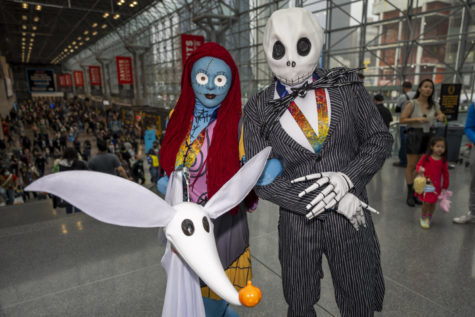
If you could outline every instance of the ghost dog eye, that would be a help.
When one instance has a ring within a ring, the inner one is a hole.
[[[206,85],[208,82],[208,76],[204,73],[201,72],[196,75],[196,82],[201,85]]]
[[[203,225],[204,228],[206,232],[209,232],[210,231],[209,222],[207,218],[208,217],[203,217],[202,221]]]
[[[224,75],[220,75],[216,76],[216,77],[214,81],[215,85],[219,87],[222,87],[226,85],[227,79]]]
[[[301,38],[298,40],[297,47],[297,51],[299,55],[304,56],[308,55],[310,51],[311,47],[311,43],[308,38]]]
[[[272,57],[276,60],[278,60],[282,58],[285,54],[285,48],[283,44],[279,41],[276,41],[274,44],[272,53]]]
[[[193,235],[194,231],[194,227],[193,222],[189,219],[184,219],[181,226],[183,231],[185,235],[189,236]]]

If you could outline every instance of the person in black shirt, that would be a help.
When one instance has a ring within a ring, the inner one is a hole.
[[[393,120],[392,114],[391,114],[390,110],[386,108],[383,104],[384,99],[383,95],[379,94],[378,94],[374,96],[374,102],[386,126],[389,128],[390,124]]]

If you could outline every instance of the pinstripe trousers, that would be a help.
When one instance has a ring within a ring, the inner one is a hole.
[[[381,310],[384,293],[384,282],[380,264],[379,247],[371,219],[367,214],[367,227],[356,231],[345,217],[334,212],[328,212],[314,220],[308,222],[305,217],[300,216],[286,210],[281,210],[279,222],[279,259],[281,263],[284,297],[289,305],[288,316],[316,316],[313,306],[318,302],[320,295],[320,280],[323,276],[322,266],[322,253],[327,258],[333,280],[336,301],[342,316],[373,316],[374,310]]]
[[[369,212],[365,212],[367,227],[356,231],[347,219],[331,210],[327,211],[310,222],[305,217],[307,204],[318,194],[319,190],[300,198],[297,195],[311,184],[311,182],[291,184],[292,179],[313,173],[332,171],[338,171],[347,175],[355,186],[351,192],[363,201],[367,201],[365,186],[390,155],[393,140],[365,89],[353,73],[347,76],[341,76],[341,81],[351,81],[349,85],[331,87],[327,88],[330,100],[331,113],[329,133],[319,154],[309,151],[301,146],[287,134],[278,121],[270,129],[270,134],[262,133],[270,122],[273,110],[268,103],[274,96],[274,84],[251,98],[246,105],[243,118],[244,132],[244,143],[247,159],[251,158],[266,146],[273,146],[271,156],[279,159],[283,166],[282,174],[267,186],[256,186],[255,191],[259,196],[280,206],[279,231],[279,259],[281,263],[284,296],[289,306],[287,316],[315,316],[314,304],[318,301],[320,294],[320,280],[323,276],[321,264],[323,253],[327,257],[331,272],[335,291],[336,300],[342,316],[372,316],[374,311],[381,311],[384,294],[384,281],[380,264],[380,253],[378,241]],[[329,70],[316,69],[321,79]]]

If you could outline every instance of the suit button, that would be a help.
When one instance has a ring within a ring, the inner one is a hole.
[[[319,154],[316,159],[317,162],[320,162],[322,158],[321,157]]]

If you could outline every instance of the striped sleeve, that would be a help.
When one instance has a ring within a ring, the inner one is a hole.
[[[355,97],[355,107],[351,110],[356,111],[355,115],[356,123],[356,134],[359,144],[359,150],[358,154],[341,172],[347,175],[353,183],[355,188],[354,192],[361,192],[374,175],[382,166],[386,159],[390,157],[393,143],[393,137],[389,132],[377,110],[376,106],[371,102],[371,98],[362,84],[356,84],[353,90]]]
[[[278,175],[271,184],[263,186],[257,186],[253,189],[259,197],[272,202],[284,208],[300,214],[304,215],[308,212],[306,207],[314,197],[313,195],[307,195],[301,198],[297,195],[309,186],[307,182],[291,184],[291,180]],[[262,93],[250,99],[246,105],[244,112],[244,145],[247,159],[251,158],[267,146],[271,145],[261,135],[261,126],[262,122],[258,120],[265,118],[264,114],[259,111],[260,106],[265,105],[265,99]]]

